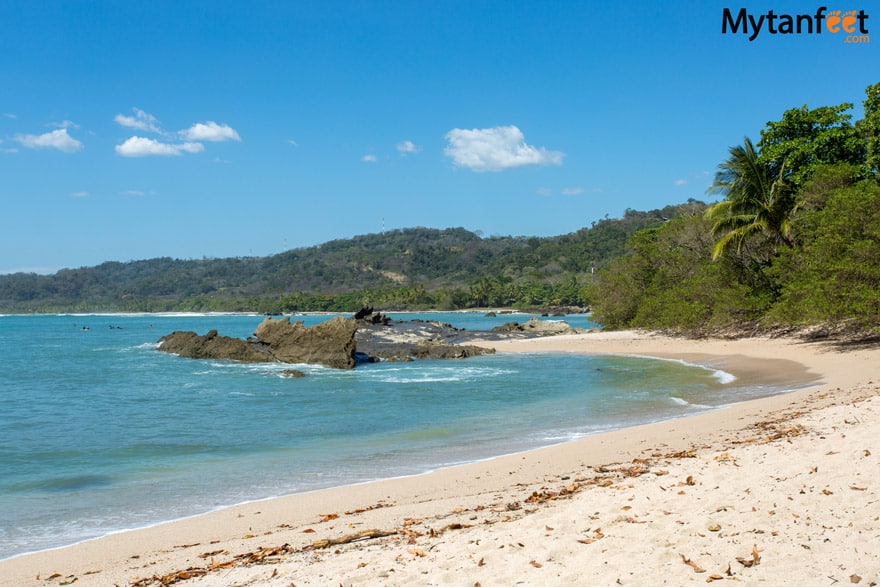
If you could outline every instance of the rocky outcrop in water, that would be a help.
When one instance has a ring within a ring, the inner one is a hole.
[[[355,364],[355,333],[358,325],[355,320],[337,317],[312,327],[305,327],[302,321],[290,322],[289,318],[274,320],[267,317],[257,328],[253,337],[246,341],[219,335],[215,329],[201,336],[193,332],[176,331],[159,339],[159,350],[188,358],[233,360],[245,362],[275,362],[319,364],[335,368],[353,368]]]
[[[217,330],[212,330],[203,336],[191,331],[176,331],[159,339],[158,344],[158,350],[178,355],[185,358],[204,359],[218,358],[248,362],[268,362],[272,360],[267,354],[259,351],[243,340],[226,336],[220,336]]]
[[[495,332],[523,333],[541,336],[548,336],[564,334],[576,334],[584,331],[583,330],[572,327],[566,322],[560,320],[544,321],[533,317],[523,324],[516,322],[510,322],[501,326],[497,326],[492,329]]]
[[[466,340],[468,333],[447,323],[420,319],[408,320],[392,320],[381,314],[373,312],[370,307],[357,313],[359,328],[356,336],[358,351],[385,360],[437,359],[464,358],[486,354],[494,354],[494,349],[458,343]]]
[[[337,317],[309,328],[304,326],[302,321],[290,322],[289,318],[277,320],[265,319],[257,328],[254,334],[260,346],[265,348],[276,361],[291,363],[303,363],[320,364],[336,368],[353,368],[355,364],[354,354],[356,349],[355,334],[358,328],[355,320]]]
[[[364,307],[352,317],[364,325],[386,325],[392,320],[385,315],[384,315],[379,312],[375,312],[372,307]]]
[[[449,324],[422,320],[395,321],[366,307],[352,318],[337,317],[309,328],[304,326],[302,321],[290,322],[289,318],[278,319],[266,318],[256,329],[253,337],[245,340],[219,335],[215,329],[204,335],[180,331],[162,337],[159,341],[159,350],[188,358],[233,360],[252,363],[261,362],[303,363],[318,364],[336,368],[353,368],[356,364],[387,360],[438,359],[460,358],[495,353],[492,349],[457,343],[465,338],[463,331]]]

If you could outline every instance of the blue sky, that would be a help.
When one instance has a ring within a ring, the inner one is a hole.
[[[836,5],[787,0],[737,3],[710,1],[561,2],[464,1],[168,2],[0,1],[0,273],[54,270],[163,256],[189,258],[269,255],[291,248],[393,228],[461,226],[488,235],[559,235],[632,209],[651,209],[693,198],[703,199],[718,164],[746,134],[757,141],[761,129],[791,107],[854,103],[853,116],[861,119],[865,87],[880,80],[880,6],[865,0]],[[721,32],[723,7],[754,13],[813,13],[820,8],[865,11],[873,43],[847,44],[841,34],[760,35],[751,43],[746,36]]]

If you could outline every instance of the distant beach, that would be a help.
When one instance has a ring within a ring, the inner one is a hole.
[[[0,562],[0,585],[57,585],[75,580],[78,585],[157,585],[181,581],[186,585],[305,585],[580,584],[586,576],[596,585],[680,584],[721,580],[775,584],[870,583],[880,581],[880,523],[876,514],[880,484],[880,383],[877,379],[878,347],[778,339],[690,340],[627,332],[611,332],[492,343],[500,352],[561,352],[641,355],[686,360],[729,372],[741,379],[809,386],[793,392],[733,405],[717,411],[590,436],[577,441],[418,475],[249,503],[213,513]]]

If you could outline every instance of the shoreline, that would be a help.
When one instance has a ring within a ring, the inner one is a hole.
[[[117,529],[102,535],[82,539],[75,542],[17,554],[4,558],[0,558],[0,564],[21,557],[42,555],[123,534],[151,529],[162,525],[183,522],[227,510],[295,496],[302,497],[330,490],[345,490],[375,483],[386,482],[391,483],[395,481],[426,476],[453,468],[490,462],[497,459],[511,458],[538,450],[550,449],[598,435],[644,426],[688,418],[721,410],[740,402],[715,406],[696,405],[697,412],[666,417],[655,420],[631,424],[622,424],[618,426],[587,433],[580,433],[565,439],[553,440],[545,444],[517,450],[511,452],[479,457],[472,460],[439,465],[423,471],[348,483],[256,498],[226,505],[222,505],[213,509],[176,518],[154,522],[138,527]],[[716,378],[723,376],[733,376],[732,380],[739,380],[727,371],[682,359],[657,357],[646,355],[621,355],[656,360],[669,361],[692,367],[699,367],[713,373]],[[803,381],[797,388],[778,391],[771,395],[783,395],[810,384]],[[554,351],[548,351],[555,354],[561,354]]]
[[[546,512],[542,507],[532,514],[524,499],[578,478],[604,464],[652,458],[645,454],[671,454],[730,441],[750,426],[781,411],[808,405],[812,413],[835,407],[825,387],[836,386],[840,395],[871,397],[879,392],[869,374],[880,354],[877,349],[857,349],[841,354],[820,343],[805,343],[783,339],[764,339],[692,341],[645,334],[608,332],[510,341],[473,342],[496,347],[499,352],[577,352],[636,355],[682,360],[734,373],[739,379],[807,384],[805,388],[686,417],[595,434],[542,448],[495,457],[424,473],[248,502],[201,515],[134,530],[123,531],[66,547],[20,555],[0,561],[0,585],[55,585],[75,577],[80,585],[130,584],[139,579],[212,566],[210,572],[185,584],[218,585],[240,581],[239,576],[267,576],[274,569],[278,585],[353,582],[357,584],[402,584],[426,579],[419,566],[429,558],[421,536],[409,538],[416,546],[399,543],[408,526],[417,535],[423,522],[406,525],[406,520],[460,520],[456,536],[477,535],[476,520],[484,517],[478,531],[497,537],[496,525],[527,526],[521,530],[542,536],[553,532],[529,523],[529,518]],[[341,547],[339,555],[307,548],[318,538],[329,538],[365,528],[403,528],[392,536]],[[271,567],[239,565],[224,567],[229,556],[284,544],[300,550],[283,554]],[[499,566],[489,570],[473,563],[455,581],[498,580]],[[448,563],[454,565],[471,556],[465,539]],[[547,498],[548,510],[571,507],[581,490],[568,501]],[[377,560],[396,567],[394,572],[376,570]],[[531,570],[553,565],[535,560]],[[525,584],[541,584],[539,573]],[[693,575],[694,571],[680,560],[676,563]],[[574,562],[562,565],[560,578]],[[595,529],[585,540],[597,540]],[[199,556],[216,551],[210,558]]]

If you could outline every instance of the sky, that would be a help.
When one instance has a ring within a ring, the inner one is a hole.
[[[848,0],[840,5],[802,0],[745,1],[414,1],[51,1],[0,0],[0,272],[52,273],[60,269],[162,257],[185,259],[262,256],[342,238],[408,227],[463,227],[483,235],[551,236],[569,233],[630,209],[648,210],[694,198],[712,202],[706,191],[730,147],[749,137],[756,142],[767,122],[779,120],[786,109],[853,103],[853,118],[861,119],[865,87],[880,81],[880,5],[874,0]],[[867,38],[855,44],[820,20],[822,33],[771,34],[765,22],[758,34],[722,31],[724,9],[753,16],[814,14],[823,6],[825,13],[863,11]]]

